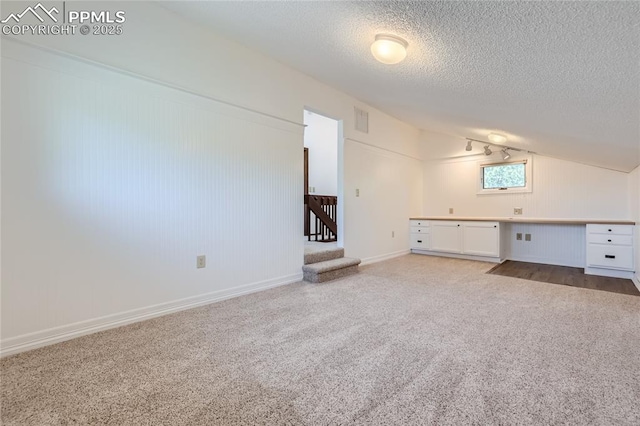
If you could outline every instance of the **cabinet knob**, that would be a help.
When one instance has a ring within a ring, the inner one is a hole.
[[[422,243],[422,240],[417,240],[418,243]]]
[[[460,225],[461,224],[456,225],[459,227]]]
[[[614,255],[605,255],[605,258],[610,259],[615,259],[616,256]]]
[[[613,240],[609,239],[606,241],[610,242]]]
[[[613,230],[609,229],[608,228],[608,232],[611,232]]]

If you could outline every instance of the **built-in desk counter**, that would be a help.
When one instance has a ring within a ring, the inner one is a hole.
[[[551,224],[564,224],[575,225],[598,224],[625,225],[635,225],[635,222],[627,220],[590,219],[559,219],[539,218],[517,217],[459,217],[451,216],[441,217],[418,217],[410,218],[410,220],[425,221],[443,220],[446,221],[471,221],[482,222],[486,221],[491,222],[518,223]]]
[[[566,219],[515,217],[457,217],[453,216],[439,217],[428,216],[410,218],[411,239],[411,249],[414,253],[462,258],[496,262],[507,260],[517,260],[558,265],[583,267],[588,274],[625,278],[632,278],[635,270],[634,259],[634,221],[603,219]],[[531,249],[535,249],[546,254],[536,256]],[[569,252],[573,257],[562,255]],[[533,233],[527,228],[536,228]],[[557,249],[564,244],[562,250]],[[566,232],[566,237],[560,234]],[[551,254],[555,250],[556,255]]]

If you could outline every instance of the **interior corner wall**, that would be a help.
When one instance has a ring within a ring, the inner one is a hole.
[[[180,17],[151,2],[79,2],[74,6],[100,10],[125,9],[128,17],[123,35],[115,37],[2,37],[2,250],[1,345],[3,356],[99,330],[299,279],[302,265],[303,167],[302,113],[306,105],[342,122],[345,139],[344,190],[347,195],[359,185],[366,195],[357,200],[345,195],[345,250],[349,255],[372,260],[408,251],[408,233],[391,236],[390,230],[407,229],[407,217],[418,213],[422,204],[422,172],[419,162],[419,131],[341,92]],[[354,106],[369,111],[369,134],[354,131]],[[206,254],[208,267],[196,270],[195,257]],[[360,150],[376,163],[368,168],[359,156]],[[406,161],[417,163],[410,173],[401,173]],[[269,238],[260,235],[268,227]]]

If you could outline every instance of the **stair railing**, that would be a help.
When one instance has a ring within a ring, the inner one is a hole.
[[[311,241],[313,237],[315,241],[328,242],[337,240],[337,196],[313,195],[306,194],[304,199],[305,203],[305,236],[308,236],[308,240]]]

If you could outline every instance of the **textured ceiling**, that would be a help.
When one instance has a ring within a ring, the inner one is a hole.
[[[509,135],[509,145],[556,157],[629,172],[640,163],[640,2],[494,2],[490,1],[404,2],[297,2],[170,2],[162,5],[182,15],[209,26],[217,33],[259,51],[341,90],[419,128],[462,138],[469,137],[485,140],[491,130]],[[381,32],[396,34],[409,41],[408,58],[399,65],[384,65],[374,61],[369,49],[375,35]]]

